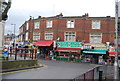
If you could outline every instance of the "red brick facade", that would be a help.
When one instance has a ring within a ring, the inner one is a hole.
[[[86,43],[90,43],[90,33],[101,33],[102,35],[102,42],[100,43],[105,43],[107,42],[114,43],[114,39],[115,27],[115,19],[112,17],[90,17],[83,15],[85,16],[75,16],[65,17],[61,15],[56,15],[58,16],[50,17],[40,17],[36,19],[31,19],[31,18],[22,25],[24,27],[23,29],[23,33],[20,33],[20,35],[25,35],[25,31],[26,32],[30,33],[28,35],[28,40],[32,41],[34,40],[33,37],[33,32],[39,32],[40,34],[40,40],[45,40],[45,32],[49,31],[52,32],[53,32],[53,40],[57,40],[58,36],[60,39],[60,41],[64,41],[65,37],[65,32],[68,31],[72,31],[76,32],[76,42],[80,42],[84,41]],[[100,22],[100,29],[92,29],[92,21],[94,20],[99,20]],[[67,28],[67,21],[69,20],[73,20],[74,22],[74,28]],[[49,20],[53,21],[52,22],[52,28],[46,28],[46,22]],[[34,29],[34,22],[36,22],[37,20],[40,24],[40,25],[39,29]],[[26,23],[30,24],[28,25],[29,29],[27,31],[26,28]],[[22,41],[24,41],[25,37],[23,36],[24,37]]]

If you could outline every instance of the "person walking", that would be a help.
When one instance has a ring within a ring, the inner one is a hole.
[[[7,60],[8,60],[8,50],[5,46],[4,53],[4,59]]]

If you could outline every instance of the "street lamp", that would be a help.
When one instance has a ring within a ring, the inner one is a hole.
[[[9,1],[7,2],[4,0],[0,0],[0,23],[2,20],[6,21],[8,17],[8,15],[7,15],[9,8],[10,10],[11,4],[11,0],[7,0]]]
[[[14,48],[16,46],[15,43],[16,34],[15,33],[16,24],[10,24],[14,26]]]
[[[10,10],[11,4],[11,0],[7,0],[9,1],[7,2],[4,0],[0,0],[0,54],[2,52],[4,43],[4,26],[5,28],[4,24],[5,26],[5,22],[7,19],[8,15],[7,15],[9,8]]]
[[[116,45],[115,43],[116,49],[115,57],[114,68],[114,79],[115,81],[119,79],[119,71],[118,58],[118,0],[115,0],[115,34],[116,40],[115,41]]]

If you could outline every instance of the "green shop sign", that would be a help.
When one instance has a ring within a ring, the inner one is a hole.
[[[63,47],[76,48],[82,48],[82,42],[57,42],[58,47]]]

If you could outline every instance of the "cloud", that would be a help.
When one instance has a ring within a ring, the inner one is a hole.
[[[6,34],[8,30],[13,30],[11,24],[16,24],[16,32],[19,33],[19,28],[23,23],[29,19],[29,15],[30,16],[36,17],[35,18],[39,16],[43,16],[47,17],[56,15],[60,13],[63,13],[64,16],[80,16],[84,14],[85,13],[89,13],[90,16],[98,17],[103,16],[114,16],[115,10],[115,1],[113,0],[12,0],[12,5],[9,11],[8,16],[9,16],[7,21],[6,22]]]

